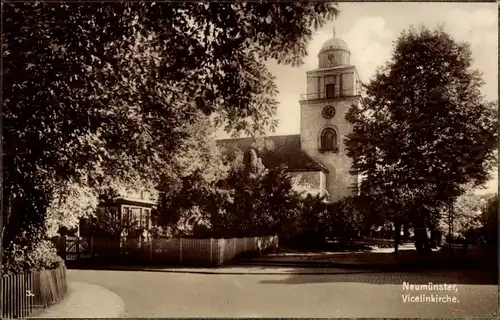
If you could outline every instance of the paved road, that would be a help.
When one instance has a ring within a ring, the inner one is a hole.
[[[379,317],[491,317],[498,308],[498,287],[482,274],[454,272],[438,273],[362,273],[358,272],[328,275],[222,275],[188,274],[130,271],[68,270],[69,280],[96,284],[109,289],[123,299],[125,306],[125,317]],[[437,294],[456,298],[456,303],[435,303],[403,302],[403,295],[418,296],[423,293],[428,295]],[[423,292],[403,288],[403,281],[415,285],[431,282],[435,284],[456,284],[456,290]]]

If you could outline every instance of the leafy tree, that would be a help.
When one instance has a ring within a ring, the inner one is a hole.
[[[269,169],[269,172],[265,175],[261,181],[262,197],[259,199],[265,210],[261,210],[268,215],[262,215],[258,220],[261,224],[259,228],[267,232],[267,235],[276,234],[283,236],[290,231],[290,227],[294,223],[296,219],[300,219],[300,199],[294,189],[293,181],[285,166],[280,166]],[[257,212],[258,218],[259,213]]]
[[[226,179],[221,181],[219,188],[226,191],[223,197],[218,197],[221,201],[219,207],[212,211],[215,232],[225,234],[231,234],[235,236],[256,236],[274,234],[281,234],[294,220],[297,213],[298,198],[290,175],[286,171],[286,167],[265,168],[255,150],[251,148],[243,158],[243,166],[235,165]]]
[[[49,236],[56,236],[58,231],[60,228],[71,229],[78,225],[79,219],[83,217],[92,217],[97,209],[99,196],[97,191],[86,186],[76,183],[69,184],[64,185],[59,185],[52,191],[53,193],[50,204],[47,209],[46,218],[45,218],[47,230]]]
[[[327,205],[322,196],[309,194],[305,195],[299,194],[300,200],[298,208],[298,213],[291,227],[283,237],[280,237],[280,242],[288,243],[288,242],[296,246],[302,247],[317,248],[322,246],[325,242],[325,236],[327,235],[328,221]]]
[[[158,208],[152,213],[155,224],[162,226],[167,226],[174,229],[174,233],[178,235],[186,235],[192,233],[195,226],[199,223],[206,221],[207,215],[201,214],[214,205],[213,199],[220,190],[216,184],[227,177],[230,167],[224,163],[224,158],[220,150],[216,145],[213,135],[214,130],[206,121],[193,124],[190,129],[191,133],[189,139],[185,139],[183,145],[179,148],[183,151],[176,155],[171,169],[175,174],[161,182]],[[206,208],[200,212],[199,207]]]
[[[364,228],[364,217],[363,212],[357,202],[359,200],[354,196],[347,197],[335,203],[330,204],[328,207],[328,212],[326,220],[327,224],[327,231],[329,235],[342,238],[355,238],[360,236]]]
[[[45,230],[37,230],[32,226],[28,226],[25,230],[17,235],[14,240],[4,247],[4,251],[2,252],[4,260],[1,267],[2,269],[2,274],[17,274],[25,272],[28,270],[34,270],[53,269],[65,263],[57,254],[52,242],[48,240],[43,232]]]
[[[392,58],[387,64],[378,70],[376,76],[366,87],[366,95],[359,104],[351,107],[345,118],[354,125],[353,133],[346,139],[347,153],[353,160],[352,171],[366,177],[361,186],[361,192],[373,199],[379,199],[388,219],[396,224],[396,237],[399,237],[400,227],[406,220],[410,221],[415,229],[418,247],[426,247],[426,228],[437,226],[439,208],[446,203],[451,203],[465,191],[463,186],[468,183],[479,185],[487,181],[491,169],[495,161],[494,151],[497,143],[497,127],[496,104],[485,102],[479,90],[482,84],[481,74],[472,68],[472,55],[468,43],[458,43],[441,29],[431,30],[422,27],[419,31],[413,28],[403,32],[396,42]]]
[[[498,194],[496,194],[488,199],[487,202],[482,211],[481,217],[481,221],[483,225],[483,233],[485,237],[487,244],[493,247],[497,247],[498,243],[498,208],[499,210]]]
[[[248,153],[248,160],[247,167],[249,175],[254,178],[257,178],[265,174],[265,168],[262,162],[262,158],[258,157],[256,152],[254,149],[250,149]]]
[[[105,187],[107,176],[127,185],[144,182],[179,181],[176,160],[190,134],[190,125],[210,116],[216,126],[224,124],[226,130],[234,133],[275,128],[276,96],[277,90],[273,77],[265,67],[264,60],[272,58],[283,64],[299,65],[306,54],[306,46],[312,35],[311,26],[318,28],[337,14],[336,5],[331,3],[175,3],[129,2],[120,1],[113,3],[54,3],[38,2],[1,4],[5,18],[3,22],[3,122],[4,162],[3,187],[6,211],[12,214],[5,233],[7,243],[30,224],[44,225],[47,210],[59,185],[81,184],[81,188],[99,189]]]
[[[229,154],[229,171],[226,177],[211,185],[206,185],[203,197],[199,197],[196,202],[190,202],[190,206],[196,205],[202,213],[203,219],[198,220],[209,226],[212,236],[221,237],[233,237],[256,236],[274,234],[281,234],[290,227],[295,218],[298,201],[297,195],[293,189],[293,184],[291,178],[284,167],[266,168],[262,165],[262,160],[253,148],[246,153],[238,152],[234,155]]]
[[[454,224],[454,232],[465,233],[467,230],[480,228],[482,226],[481,219],[481,212],[485,204],[485,203],[481,197],[475,194],[473,189],[468,189],[465,193],[457,198],[454,204],[454,208],[452,217]]]

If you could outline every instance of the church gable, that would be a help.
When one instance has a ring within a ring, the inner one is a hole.
[[[283,135],[281,136],[269,136],[257,139],[253,138],[245,138],[217,140],[217,145],[222,148],[225,153],[230,154],[239,151],[246,152],[253,148],[258,150],[258,154],[262,159],[264,166],[269,168],[281,165],[286,165],[289,171],[294,171],[305,172],[310,171],[323,172],[327,173],[328,171],[324,166],[312,158],[301,149],[300,135]]]

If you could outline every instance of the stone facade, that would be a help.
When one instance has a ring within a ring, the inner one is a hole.
[[[349,65],[350,55],[345,42],[334,37],[326,42],[318,55],[320,68],[307,72],[307,93],[300,102],[301,106],[301,129],[300,133],[301,147],[309,156],[324,166],[328,171],[326,178],[326,189],[330,195],[330,201],[336,201],[352,194],[358,184],[358,177],[350,174],[351,160],[346,154],[344,139],[352,130],[352,125],[345,120],[345,115],[351,105],[359,102],[360,80],[355,66]],[[336,150],[322,151],[321,133],[327,128],[332,128],[336,134]],[[335,107],[335,115],[330,118],[323,116],[323,109],[327,106]],[[327,85],[334,86],[328,93]]]
[[[331,201],[336,201],[352,193],[351,187],[357,184],[357,177],[350,174],[351,161],[345,152],[344,140],[346,136],[352,129],[352,125],[345,121],[344,116],[350,104],[357,102],[356,98],[334,101],[328,100],[317,102],[302,103],[301,110],[301,147],[306,153],[318,162],[325,166],[328,171],[325,184]],[[338,151],[321,151],[320,139],[321,133],[325,128],[332,128],[337,134],[337,139]],[[336,115],[331,119],[324,119],[322,116],[322,108],[327,105],[333,105],[336,109]]]
[[[345,120],[345,115],[351,105],[359,103],[360,96],[359,92],[361,83],[355,66],[350,64],[350,52],[346,43],[335,37],[324,43],[318,55],[318,68],[307,72],[307,92],[300,101],[301,109],[301,122],[300,135],[274,136],[266,137],[274,147],[269,150],[259,152],[264,164],[267,168],[285,163],[293,176],[300,176],[300,182],[309,184],[317,188],[328,192],[330,201],[336,201],[354,193],[358,185],[358,177],[350,174],[351,160],[346,154],[344,139],[353,130],[352,125]],[[229,151],[237,148],[244,151],[254,148],[255,139],[251,138],[218,140],[218,145]]]

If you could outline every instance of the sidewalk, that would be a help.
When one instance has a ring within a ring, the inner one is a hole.
[[[120,297],[111,291],[100,286],[81,282],[70,282],[68,285],[68,292],[66,297],[60,302],[29,317],[30,319],[43,318],[116,318],[121,316],[124,311],[124,302]]]

